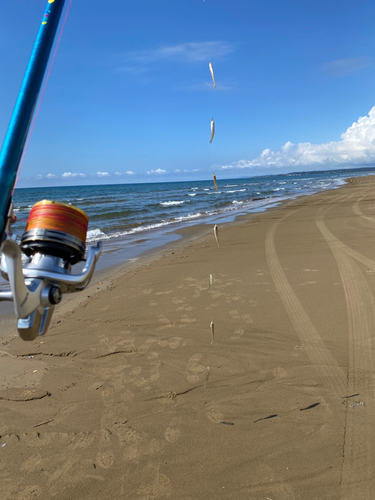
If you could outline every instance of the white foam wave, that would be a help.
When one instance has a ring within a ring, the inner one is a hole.
[[[88,232],[88,236],[87,241],[93,242],[96,241],[106,239],[106,240],[116,238],[122,237],[154,229],[157,229],[168,225],[191,220],[201,217],[205,215],[211,215],[210,212],[203,213],[197,212],[199,213],[191,214],[184,216],[178,217],[172,220],[141,226],[136,227],[130,230],[116,232],[109,235],[104,233],[99,229],[93,230]],[[89,240],[89,233],[93,233],[91,234]]]
[[[188,196],[196,196],[196,193],[188,193]]]
[[[230,193],[243,192],[247,190],[245,189],[238,189],[240,190],[236,190],[226,191],[226,193]]]
[[[239,185],[226,185],[223,187],[236,187]]]
[[[233,199],[232,204],[243,204],[243,202],[241,201],[234,200]]]
[[[87,242],[91,242],[96,241],[103,239],[109,239],[109,236],[107,235],[98,228],[94,229],[87,232]]]
[[[183,201],[169,201],[167,202],[161,202],[160,205],[165,207],[172,206],[176,206],[181,205],[185,202]]]

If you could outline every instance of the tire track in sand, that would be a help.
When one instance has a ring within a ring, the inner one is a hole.
[[[266,256],[271,275],[282,302],[296,332],[301,341],[306,347],[306,352],[310,360],[316,369],[319,375],[329,387],[333,390],[336,395],[345,393],[347,385],[346,380],[346,376],[329,350],[322,340],[320,336],[293,290],[283,270],[277,255],[275,244],[275,234],[278,224],[297,211],[296,209],[271,225],[266,234],[265,245]]]
[[[320,231],[330,248],[336,260],[342,280],[345,296],[348,318],[349,342],[348,394],[359,393],[366,406],[347,407],[344,443],[340,498],[351,500],[359,498],[369,500],[373,498],[372,483],[372,456],[371,425],[373,421],[373,400],[374,392],[372,346],[372,335],[375,325],[374,300],[370,289],[361,271],[352,258],[362,261],[367,259],[345,245],[329,231],[324,221],[324,215],[328,208],[322,208],[317,211],[316,223]]]
[[[352,207],[355,214],[368,221],[372,223],[373,224],[375,224],[375,218],[364,214],[359,207],[359,204],[366,195],[368,193],[366,193],[355,202]]]

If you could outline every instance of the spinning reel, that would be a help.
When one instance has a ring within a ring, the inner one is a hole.
[[[0,248],[1,254],[0,269],[2,276],[10,283],[10,290],[0,292],[0,301],[13,301],[15,313],[18,320],[18,333],[23,340],[34,340],[37,336],[45,334],[50,323],[55,305],[61,302],[63,293],[70,293],[82,290],[89,284],[102,249],[102,242],[89,248],[85,259],[86,240],[88,217],[82,210],[67,204],[44,200],[33,205],[19,246],[10,231],[10,224],[13,208],[12,204],[8,217],[6,236]],[[71,267],[82,261],[86,261],[82,273],[72,274]],[[22,267],[22,252],[28,259]]]

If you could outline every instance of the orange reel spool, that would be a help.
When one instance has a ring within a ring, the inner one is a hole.
[[[35,204],[32,208],[30,212],[25,231],[21,240],[21,249],[28,256],[38,253],[60,257],[72,264],[81,260],[84,256],[86,245],[86,239],[88,224],[88,217],[85,212],[78,208],[68,204],[52,201],[44,200]]]

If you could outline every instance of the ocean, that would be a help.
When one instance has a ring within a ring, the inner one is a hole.
[[[212,180],[181,182],[103,185],[16,189],[14,195],[14,206],[18,221],[12,227],[15,234],[21,236],[24,230],[29,213],[34,203],[46,199],[69,203],[82,209],[88,214],[90,222],[87,237],[88,244],[103,240],[103,255],[99,261],[99,268],[136,258],[143,252],[179,238],[175,230],[188,225],[205,223],[210,224],[232,221],[237,216],[251,212],[264,210],[269,206],[302,195],[309,195],[321,191],[335,188],[344,183],[344,179],[349,177],[375,174],[375,169],[364,168],[313,172],[304,172],[237,179],[217,179],[218,191],[217,193]],[[4,282],[1,278],[0,288],[4,288]]]

